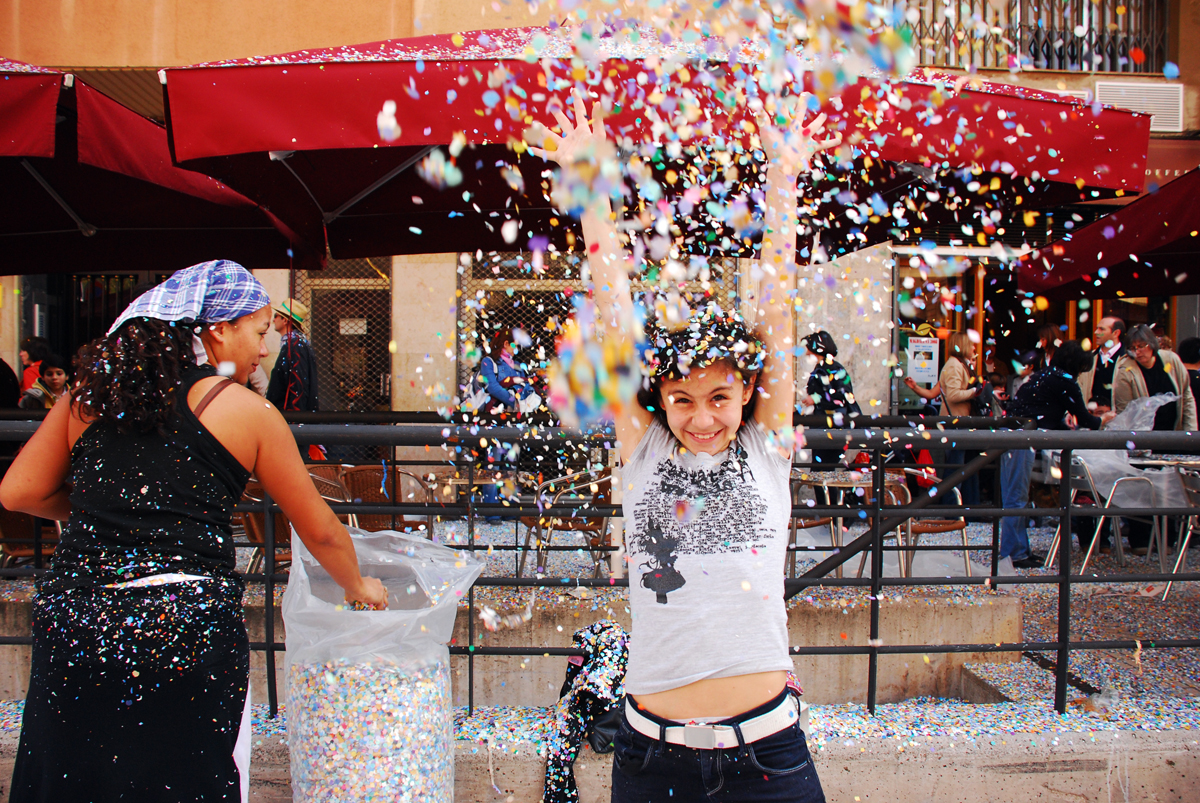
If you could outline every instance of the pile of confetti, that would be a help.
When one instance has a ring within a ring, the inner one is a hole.
[[[400,801],[450,800],[453,795],[453,768],[454,754],[449,667],[442,661],[418,668],[381,663],[332,663],[292,666],[289,676],[289,717],[287,726],[293,793],[298,801],[379,800]]]

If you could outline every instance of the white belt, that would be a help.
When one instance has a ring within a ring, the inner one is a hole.
[[[789,727],[799,719],[801,730],[807,734],[809,727],[809,706],[789,693],[777,708],[737,724],[745,743],[754,743]],[[667,743],[685,746],[694,749],[726,749],[740,747],[733,725],[711,724],[681,724],[665,726],[665,739]],[[635,706],[627,700],[625,706],[626,719],[634,730],[651,739],[660,740],[660,725],[637,711]]]
[[[138,578],[134,580],[110,584],[104,587],[118,589],[146,587],[185,582],[200,581],[206,581],[211,579],[210,577],[178,573],[165,573]]]

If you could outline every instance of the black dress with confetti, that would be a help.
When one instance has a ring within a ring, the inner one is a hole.
[[[93,423],[71,450],[72,514],[47,575],[41,579],[34,602],[32,668],[10,801],[76,801],[241,801],[248,783],[248,643],[242,610],[243,582],[237,574],[230,511],[240,498],[249,474],[183,404],[180,409],[167,435],[121,435],[111,424]],[[213,373],[209,367],[188,374],[178,392],[182,400],[194,382]]]

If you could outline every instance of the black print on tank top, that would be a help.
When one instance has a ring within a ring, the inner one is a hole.
[[[756,488],[742,448],[738,444],[733,455],[712,470],[684,468],[668,457],[659,463],[644,496],[634,510],[638,527],[630,539],[630,551],[649,557],[638,566],[641,586],[655,593],[658,604],[668,604],[667,594],[686,585],[687,580],[674,566],[679,555],[709,555],[765,548],[770,533],[759,533],[766,505]],[[703,509],[691,514],[701,503]]]

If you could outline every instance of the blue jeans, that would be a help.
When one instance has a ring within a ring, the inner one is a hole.
[[[486,475],[486,481],[482,481],[480,487],[482,502],[489,504],[499,504],[502,500],[499,486],[495,482],[496,472],[513,470],[516,466],[516,460],[508,460],[509,449],[501,445],[496,445],[489,448],[481,469]],[[487,520],[492,522],[501,521],[503,517],[491,516]]]
[[[1033,448],[1007,451],[1001,459],[1002,506],[1007,509],[1024,508],[1028,503],[1034,456]],[[1027,530],[1028,519],[1024,517],[1003,517],[1001,521],[1000,558],[1010,557],[1014,560],[1019,560],[1030,556],[1030,548]]]
[[[707,801],[726,803],[767,803],[774,801],[793,803],[824,803],[825,798],[804,737],[798,723],[758,741],[729,749],[700,750],[653,739],[633,730],[623,715],[615,741],[611,803],[657,803]],[[779,696],[757,708],[721,723],[734,724],[767,712],[778,706],[789,692],[785,690]],[[642,710],[644,716],[662,725],[678,725]]]

